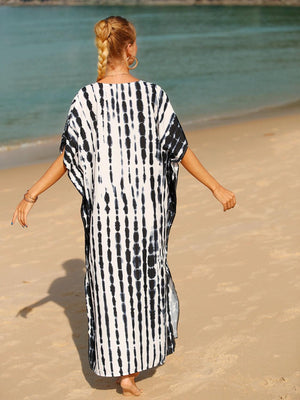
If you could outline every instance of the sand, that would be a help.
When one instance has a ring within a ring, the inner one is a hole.
[[[175,353],[168,356],[164,365],[141,373],[137,381],[145,392],[140,398],[156,400],[197,399],[202,400],[294,400],[299,399],[300,368],[299,327],[300,307],[299,290],[300,286],[299,271],[300,250],[299,246],[300,146],[300,114],[258,119],[186,132],[190,146],[207,169],[221,184],[235,193],[237,201],[236,207],[226,212],[209,190],[186,171],[181,164],[179,173],[177,214],[170,235],[168,261],[180,302],[180,321]],[[23,194],[45,171],[52,162],[0,170],[1,182],[1,333],[1,394],[2,399],[43,400],[112,399],[123,398],[114,378],[97,377],[89,368],[87,358],[87,323],[84,298],[84,241],[80,210],[81,198],[66,174],[54,185],[41,195],[28,216],[28,229],[24,229],[18,224],[10,225],[12,215]]]

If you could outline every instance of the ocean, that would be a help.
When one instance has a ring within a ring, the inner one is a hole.
[[[133,75],[140,79],[157,83],[166,90],[176,113],[184,128],[188,129],[192,126],[203,126],[250,114],[286,110],[300,110],[300,7],[221,6],[35,6],[17,7],[1,6],[0,11],[1,90],[0,95],[0,157],[9,158],[3,154],[15,147],[32,147],[61,135],[71,100],[81,87],[97,80],[97,52],[94,42],[94,24],[99,20],[111,15],[123,15],[136,25],[139,64]],[[43,160],[43,154],[39,151],[39,158]]]

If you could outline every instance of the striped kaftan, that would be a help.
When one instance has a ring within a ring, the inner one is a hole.
[[[88,322],[89,367],[98,375],[106,377],[125,375],[155,367],[164,364],[166,356],[174,352],[179,318],[179,301],[167,262],[168,240],[170,230],[176,211],[176,188],[180,162],[188,147],[187,139],[165,91],[157,84],[141,80],[127,83],[92,83],[81,88],[73,98],[67,117],[59,149],[61,154],[65,146],[64,162],[70,179],[82,197],[81,212],[85,238],[85,259],[86,271],[84,283]]]

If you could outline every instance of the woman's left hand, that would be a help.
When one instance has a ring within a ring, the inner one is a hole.
[[[24,229],[24,227],[28,227],[27,224],[27,216],[34,203],[29,202],[23,199],[18,205],[13,215],[12,221],[11,225],[13,225],[17,217],[20,224]]]
[[[236,199],[234,193],[229,190],[225,189],[223,186],[219,185],[217,188],[212,191],[212,192],[216,199],[220,201],[222,203],[223,207],[223,211],[225,211],[234,207],[236,203]]]

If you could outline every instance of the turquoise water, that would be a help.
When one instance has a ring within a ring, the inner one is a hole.
[[[228,7],[217,6],[157,7],[151,6],[127,7],[82,6],[70,7],[60,6],[24,7],[12,7],[2,6],[0,10],[1,91],[0,96],[0,145],[54,135],[62,132],[67,112],[73,97],[82,86],[96,81],[97,52],[94,43],[93,26],[97,21],[110,15],[123,15],[136,25],[139,65],[133,74],[138,78],[158,83],[167,91],[176,112],[183,124],[187,126],[191,122],[200,124],[229,115],[236,115],[273,106],[298,102],[300,97],[300,8],[286,7]]]

